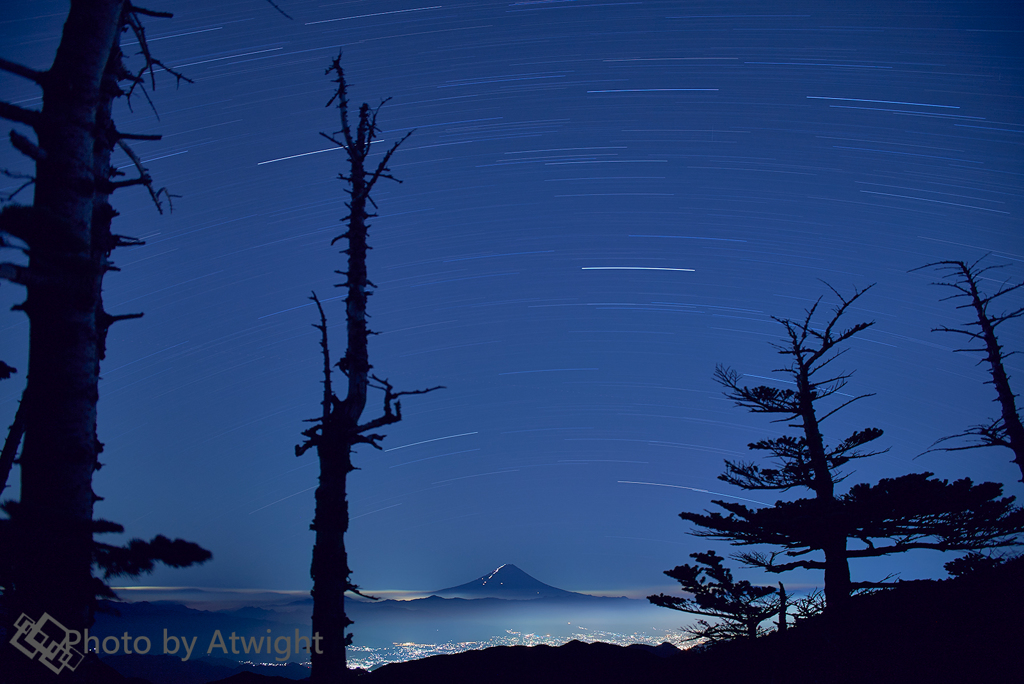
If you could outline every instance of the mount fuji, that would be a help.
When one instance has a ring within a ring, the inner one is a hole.
[[[431,592],[432,595],[447,598],[475,599],[490,598],[509,600],[527,600],[576,597],[584,595],[559,589],[539,581],[512,564],[504,564],[492,572],[477,579],[457,586]]]

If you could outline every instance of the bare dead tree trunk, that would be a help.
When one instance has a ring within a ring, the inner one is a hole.
[[[0,492],[6,489],[11,470],[24,433],[25,414],[23,398],[20,402],[13,421],[9,429],[7,438],[0,454]]]
[[[783,584],[780,580],[779,585],[779,600],[778,623],[778,632],[785,632],[788,627],[787,617],[788,603],[788,598]]]
[[[43,109],[29,117],[38,137],[38,146],[23,138],[14,143],[36,161],[35,196],[30,217],[11,212],[23,225],[5,222],[2,229],[24,240],[30,248],[28,268],[4,264],[4,277],[26,286],[27,298],[21,307],[30,319],[28,386],[25,395],[25,434],[21,465],[21,499],[14,525],[16,547],[37,549],[33,554],[17,554],[14,565],[14,617],[22,611],[37,619],[44,610],[70,629],[83,629],[90,624],[90,610],[95,592],[91,570],[94,494],[91,487],[92,473],[98,468],[96,418],[103,313],[100,292],[108,254],[96,248],[93,230],[94,216],[107,201],[99,185],[109,174],[97,175],[97,167],[110,164],[104,126],[114,94],[105,89],[105,75],[116,54],[125,1],[73,2],[53,66],[36,80],[43,88]]]
[[[319,300],[312,295],[320,314],[321,343],[324,362],[322,413],[313,427],[302,433],[308,440],[296,448],[296,455],[301,455],[312,446],[316,447],[320,465],[319,485],[315,493],[316,506],[312,528],[316,533],[311,567],[313,607],[312,626],[317,647],[311,654],[313,683],[341,682],[348,678],[346,650],[353,639],[347,628],[352,624],[345,611],[344,598],[346,592],[360,593],[352,581],[345,544],[349,521],[346,493],[347,475],[355,469],[351,461],[353,446],[367,444],[379,449],[377,442],[384,437],[368,431],[401,420],[400,396],[428,392],[438,388],[396,393],[388,382],[370,374],[368,351],[367,302],[373,286],[368,278],[366,264],[368,219],[375,215],[369,213],[370,193],[379,177],[392,179],[387,166],[391,156],[408,134],[391,147],[372,171],[366,166],[371,144],[379,131],[376,124],[377,110],[362,104],[355,133],[349,125],[347,87],[339,57],[335,58],[326,73],[336,75],[337,90],[328,105],[337,100],[342,123],[341,138],[320,134],[346,150],[349,164],[348,175],[340,174],[340,179],[348,184],[348,230],[333,241],[347,239],[347,270],[339,273],[345,274],[347,351],[336,365],[347,377],[347,395],[339,401],[332,388],[326,317]],[[363,424],[359,424],[370,386],[384,391],[384,415]]]
[[[171,16],[138,8],[123,0],[73,0],[52,68],[42,73],[0,58],[1,69],[35,82],[43,91],[43,107],[38,112],[0,101],[0,117],[30,126],[38,137],[36,143],[13,130],[10,135],[13,146],[35,162],[33,205],[7,205],[0,215],[0,235],[15,237],[27,246],[28,266],[0,263],[0,278],[25,286],[27,297],[19,307],[30,321],[28,382],[9,440],[12,459],[19,427],[23,430],[20,502],[11,507],[4,552],[10,557],[8,625],[22,613],[36,621],[45,612],[67,628],[80,631],[91,625],[96,595],[110,592],[102,580],[94,577],[91,568],[101,554],[115,564],[105,568],[113,574],[137,574],[151,548],[143,542],[146,552],[129,558],[113,547],[100,551],[93,539],[94,532],[121,530],[119,525],[93,519],[92,473],[100,468],[96,413],[100,362],[104,356],[106,333],[113,322],[142,314],[114,316],[104,311],[101,292],[104,274],[115,269],[109,258],[114,248],[139,242],[111,234],[111,219],[117,214],[109,204],[110,193],[123,186],[144,185],[156,201],[160,194],[123,140],[155,137],[118,133],[111,116],[114,99],[124,94],[118,83],[126,80],[137,86],[143,79],[125,69],[119,45],[121,31],[132,29],[146,53],[146,68],[160,63],[150,57],[137,15]],[[140,177],[123,181],[112,180],[121,174],[111,164],[111,151],[120,144],[136,161]],[[50,674],[34,663],[23,682]],[[158,543],[151,560],[176,554]],[[187,552],[202,551],[188,565],[210,555],[192,544]]]
[[[960,447],[941,447],[941,450],[955,451],[990,446],[1001,446],[1011,449],[1014,455],[1013,461],[1021,471],[1021,482],[1024,482],[1024,428],[1015,403],[1016,396],[1012,391],[1003,361],[1014,352],[1004,353],[996,334],[996,328],[1005,321],[1024,316],[1024,308],[998,315],[989,312],[989,306],[994,300],[1024,286],[1024,282],[1000,287],[995,294],[985,295],[979,288],[979,281],[983,274],[1002,265],[993,265],[978,269],[979,260],[970,265],[962,261],[942,261],[928,264],[917,269],[932,268],[943,274],[944,281],[933,284],[953,288],[957,292],[941,300],[966,299],[966,303],[959,305],[957,309],[972,309],[974,319],[958,328],[941,327],[933,330],[964,335],[977,347],[959,349],[955,351],[980,352],[989,366],[990,382],[995,388],[1001,416],[989,424],[972,426],[962,433],[939,439],[935,444],[962,437],[976,437],[976,443]]]
[[[344,596],[347,591],[358,589],[352,582],[345,544],[349,521],[346,489],[348,473],[354,470],[351,460],[351,445],[347,443],[345,428],[336,424],[324,433],[325,439],[318,449],[321,473],[315,496],[316,505],[312,528],[315,532],[311,571],[314,586],[312,592],[314,603],[312,626],[314,634],[321,637],[311,655],[313,681],[342,681],[347,674],[346,650],[352,638],[347,629],[352,623],[345,611]]]

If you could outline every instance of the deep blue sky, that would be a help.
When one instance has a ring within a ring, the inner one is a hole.
[[[782,330],[769,316],[798,317],[831,284],[845,293],[877,282],[848,319],[877,321],[851,344],[841,366],[857,370],[849,391],[876,394],[827,421],[831,442],[869,425],[883,428],[888,454],[858,463],[847,484],[921,471],[1009,483],[1008,493],[1024,495],[1007,450],[920,455],[936,439],[996,414],[982,367],[931,328],[963,320],[914,267],[939,259],[989,259],[1016,281],[1024,277],[1022,56],[1021,9],[1010,2],[532,2],[280,1],[291,22],[260,0],[204,1],[146,3],[177,16],[145,22],[155,54],[196,81],[176,89],[167,74],[158,74],[155,117],[140,97],[117,118],[122,131],[164,134],[163,141],[134,144],[159,184],[179,195],[171,215],[159,216],[140,189],[118,191],[116,232],[145,238],[147,246],[117,251],[105,292],[108,311],[146,316],[113,327],[101,385],[100,430],[106,466],[96,477],[97,515],[124,523],[130,536],[179,535],[213,550],[214,562],[186,571],[159,570],[143,584],[307,589],[316,456],[293,457],[305,419],[318,414],[320,360],[310,290],[326,299],[335,354],[342,350],[343,311],[333,286],[342,257],[327,243],[342,230],[342,156],[317,134],[339,128],[325,67],[341,45],[354,103],[393,98],[381,111],[384,146],[416,127],[391,164],[402,185],[381,182],[371,236],[372,328],[371,363],[400,389],[446,384],[448,390],[405,400],[403,422],[389,428],[384,453],[361,448],[350,484],[350,557],[356,583],[369,589],[427,590],[458,584],[507,562],[562,589],[640,593],[672,584],[661,573],[712,544],[689,535],[677,512],[711,508],[712,492],[772,502],[774,493],[744,493],[716,480],[724,458],[745,459],[747,443],[779,432],[767,419],[730,406],[711,377],[716,363],[730,364],[759,384],[781,361],[769,345]],[[2,55],[41,69],[51,64],[67,3],[8,2],[0,24]],[[0,424],[9,424],[23,385],[28,325],[21,313],[1,313],[0,356],[21,372],[0,385]],[[854,580],[940,576],[946,555],[926,553],[853,564]],[[0,75],[2,97],[27,107],[40,104],[32,85]],[[819,573],[782,575],[792,587],[821,585]],[[21,299],[18,287],[0,287],[0,310]],[[0,167],[31,168],[4,145]],[[1020,349],[1023,328],[1007,326],[1003,342]],[[1024,375],[1017,356],[1009,367],[1019,392]],[[751,579],[773,583],[780,577],[744,572]]]

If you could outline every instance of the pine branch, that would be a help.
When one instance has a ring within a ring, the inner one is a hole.
[[[25,124],[34,128],[38,127],[41,121],[41,113],[35,110],[30,110],[0,100],[0,117],[13,122]]]
[[[133,134],[116,131],[115,134],[116,138],[122,140],[158,141],[164,137],[158,134]]]
[[[41,86],[44,86],[47,78],[47,72],[40,72],[15,62],[0,58],[0,69],[27,79],[32,81]]]
[[[37,163],[42,162],[46,160],[46,155],[44,151],[34,143],[27,138],[16,131],[12,130],[9,135],[13,147],[23,154]]]
[[[745,553],[738,556],[739,560],[749,566],[761,568],[768,572],[775,573],[780,573],[790,571],[796,569],[805,569],[820,570],[825,569],[825,563],[821,561],[807,560],[795,561],[784,563],[776,563],[775,560],[777,554],[773,553],[769,556],[761,553]]]
[[[11,202],[22,191],[35,183],[35,177],[31,175],[17,172],[13,172],[6,169],[0,169],[0,175],[16,180],[24,180],[25,182],[15,190],[0,198],[0,202]]]
[[[124,548],[99,543],[95,543],[94,557],[96,565],[104,571],[104,579],[121,576],[135,577],[153,570],[157,561],[171,567],[180,568],[203,563],[212,558],[212,554],[196,544],[179,539],[171,540],[162,535],[158,535],[149,542],[134,538]]]
[[[29,268],[11,263],[5,262],[0,264],[0,278],[10,282],[26,286],[40,282],[39,278],[34,276],[33,272]]]
[[[156,18],[173,18],[173,14],[168,12],[150,10],[130,4],[129,3],[128,10],[129,12],[145,16],[148,16]]]

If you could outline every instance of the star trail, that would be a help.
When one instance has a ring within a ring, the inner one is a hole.
[[[370,230],[372,365],[400,391],[444,384],[446,390],[403,398],[403,421],[388,427],[382,451],[361,447],[349,483],[352,579],[369,590],[429,590],[510,562],[556,586],[645,595],[654,587],[674,588],[661,572],[712,546],[724,556],[735,549],[690,535],[678,512],[711,509],[714,498],[769,504],[717,480],[725,460],[757,460],[746,444],[786,432],[787,427],[730,405],[711,375],[719,362],[747,375],[747,384],[784,383],[773,343],[786,332],[772,317],[797,318],[817,300],[877,283],[848,316],[877,323],[852,341],[836,368],[854,371],[850,395],[873,393],[823,423],[833,444],[857,428],[881,427],[886,454],[857,462],[844,486],[915,472],[1004,483],[1007,494],[1023,495],[1008,449],[923,453],[935,440],[998,415],[980,357],[953,353],[960,341],[930,330],[968,320],[917,267],[944,258],[1009,264],[996,278],[1024,279],[1024,22],[1019,7],[1007,2],[835,3],[725,1],[463,1],[427,6],[401,0],[277,1],[291,22],[262,0],[143,2],[175,17],[145,21],[153,52],[194,84],[158,72],[150,97],[119,101],[119,130],[164,137],[132,144],[157,184],[175,195],[172,214],[159,215],[141,188],[117,191],[115,232],[145,239],[145,246],[119,250],[103,296],[110,313],[146,313],[111,329],[98,404],[104,468],[95,475],[96,516],[124,523],[126,537],[181,536],[213,551],[213,562],[182,570],[158,568],[145,585],[308,590],[316,457],[293,455],[307,419],[319,414],[321,360],[312,291],[324,302],[333,357],[344,352],[344,307],[337,290],[344,195],[342,157],[321,146],[340,127],[325,69],[341,49],[352,103],[380,104],[381,152],[411,130],[390,164],[398,183],[381,180]],[[52,62],[66,11],[63,1],[8,2],[0,19],[2,56],[42,71]],[[19,286],[0,287],[0,357],[23,372],[0,384],[0,425],[11,424],[23,386],[28,333]],[[925,551],[850,563],[855,579],[941,577],[948,555]],[[39,108],[41,95],[28,81],[2,73],[3,100]],[[3,144],[0,168],[29,174],[29,162]],[[787,588],[822,586],[820,572],[785,574]],[[1020,320],[1002,328],[1004,347],[1024,349]],[[1010,357],[1011,384],[1024,392],[1021,356]],[[779,579],[739,568],[737,576],[768,584]],[[383,397],[371,393],[365,417],[377,416]],[[22,181],[4,177],[0,192],[12,193]],[[119,150],[115,165],[133,166]]]

